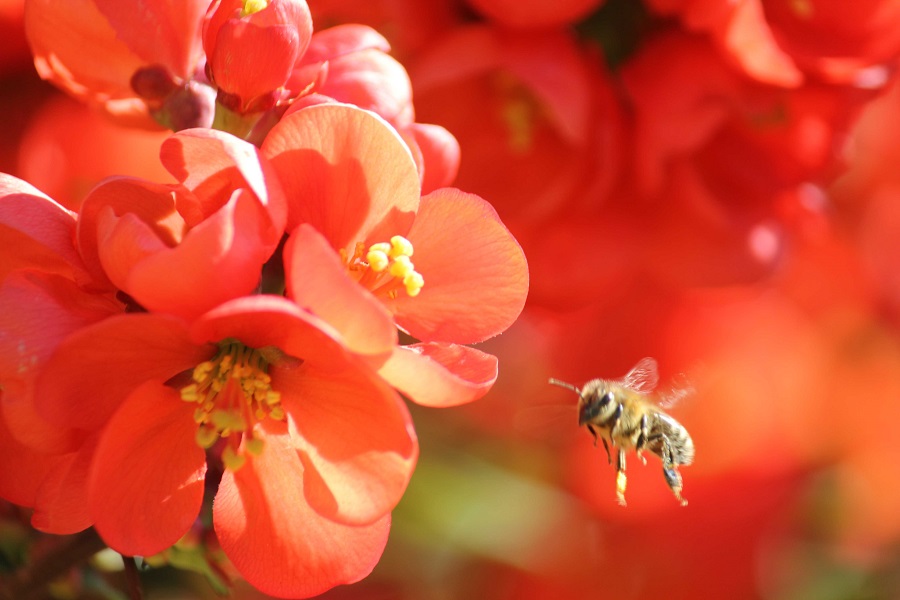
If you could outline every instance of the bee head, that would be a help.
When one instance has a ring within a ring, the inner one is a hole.
[[[596,379],[589,382],[581,389],[571,384],[551,378],[550,383],[574,391],[579,397],[578,405],[579,421],[580,426],[596,421],[608,412],[610,406],[614,404],[614,395],[604,380]]]
[[[614,404],[614,394],[604,386],[602,388],[582,393],[579,409],[579,425],[583,425],[594,422],[604,417],[609,410],[609,407]]]

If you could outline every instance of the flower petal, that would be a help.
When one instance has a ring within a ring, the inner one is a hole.
[[[265,593],[288,598],[305,598],[319,594],[337,585],[356,582],[369,574],[382,554],[388,536],[390,521],[389,514],[369,526],[347,526],[326,519],[311,508],[304,495],[304,467],[288,436],[283,432],[264,434],[265,446],[261,455],[251,460],[236,472],[225,471],[213,505],[214,526],[221,546],[236,568],[249,583]]]
[[[145,63],[162,64],[173,71],[175,75],[185,79],[190,77],[202,53],[201,41],[198,31],[208,4],[205,0],[167,0],[163,2],[156,0],[139,0],[129,5],[116,0],[92,0],[115,30],[117,39],[123,41],[131,51],[142,58]]]
[[[111,280],[148,310],[173,314],[190,319],[223,302],[249,293],[258,285],[261,268],[274,250],[274,244],[266,243],[279,237],[272,234],[267,213],[246,189],[234,192],[230,201],[214,214],[189,231],[179,245],[166,248],[145,223],[128,214],[120,218],[111,216],[99,219],[98,236],[101,248],[100,259]]]
[[[67,277],[32,271],[19,271],[8,276],[0,286],[0,379],[3,383],[2,412],[13,434],[18,441],[47,453],[60,453],[74,450],[80,437],[75,430],[49,423],[37,413],[34,402],[34,380],[46,361],[65,338],[75,331],[121,311],[121,305],[108,295],[88,294]]]
[[[10,502],[23,506],[33,507],[40,487],[45,478],[58,462],[66,460],[65,455],[46,454],[37,452],[33,449],[18,442],[15,438],[5,422],[2,414],[0,414],[0,497]],[[3,390],[4,397],[7,392]]]
[[[294,370],[272,369],[273,386],[282,391],[282,403],[290,418],[290,433],[306,467],[304,485],[307,500],[314,509],[325,517],[344,523],[357,525],[373,523],[392,510],[404,493],[418,456],[418,444],[407,408],[399,396],[378,377],[352,364],[341,371],[333,367],[318,369],[306,365]]]
[[[335,248],[347,248],[359,241],[384,241],[398,233],[402,235],[409,229],[419,202],[419,182],[414,162],[407,148],[396,132],[379,117],[362,109],[342,104],[320,104],[305,108],[283,118],[269,133],[262,146],[263,155],[274,164],[290,203],[288,229],[292,229],[301,223],[309,223],[324,235]]]
[[[288,296],[301,307],[308,310],[331,325],[340,332],[344,342],[351,351],[367,355],[389,354],[399,338],[392,316],[388,310],[361,286],[348,276],[346,267],[324,237],[308,224],[302,224],[296,229],[288,240],[284,250],[285,276]]]
[[[108,277],[100,258],[102,246],[100,237],[99,222],[101,215],[112,214],[116,216],[131,214],[140,221],[147,224],[147,236],[156,235],[155,245],[162,247],[173,246],[180,242],[185,228],[184,220],[178,211],[186,193],[171,184],[158,184],[131,177],[118,176],[106,179],[91,190],[84,200],[79,213],[76,235],[78,249],[93,277],[99,281],[106,281]]]
[[[48,473],[38,491],[31,523],[38,530],[55,534],[71,534],[84,530],[92,525],[88,496],[88,485],[89,473],[97,442],[97,435],[85,441],[78,451],[61,456]]]
[[[340,342],[340,334],[326,323],[285,298],[278,296],[258,295],[230,301],[203,315],[191,326],[191,338],[200,344],[207,342],[216,343],[227,338],[235,338],[247,346],[259,349],[273,346],[293,358],[324,365],[343,364],[346,360],[347,350]]]
[[[205,453],[195,442],[196,425],[192,417],[193,405],[183,402],[176,391],[156,382],[147,382],[130,394],[104,429],[97,448],[89,480],[90,508],[97,531],[110,547],[123,554],[145,556],[160,552],[173,544],[186,533],[199,513],[203,495],[206,468]]]
[[[445,128],[437,125],[413,123],[405,133],[405,138],[411,136],[422,157],[423,164],[422,183],[422,193],[427,194],[440,188],[451,185],[456,178],[459,168],[461,156],[461,151],[459,143],[453,135]]]
[[[174,177],[200,198],[207,215],[215,211],[230,194],[232,190],[247,187],[255,194],[261,204],[266,207],[275,231],[274,242],[278,242],[284,229],[287,207],[277,176],[272,168],[253,145],[225,132],[199,128],[177,132],[163,143],[160,152],[161,161]]]
[[[193,345],[188,339],[185,325],[179,320],[161,315],[143,314],[130,314],[109,318],[77,332],[66,339],[49,359],[37,379],[35,402],[40,414],[49,421],[64,426],[95,429],[103,425],[125,398],[142,383],[152,379],[165,380],[211,357],[214,353],[214,347]]]
[[[387,306],[394,311],[397,323],[413,336],[423,341],[444,341],[462,344],[480,342],[505,330],[515,321],[523,308],[528,288],[528,269],[523,251],[489,204],[478,196],[453,189],[442,189],[422,198],[417,218],[407,236],[416,249],[413,259],[417,271],[421,273],[425,282],[420,294],[414,297],[401,294]]]
[[[396,347],[392,356],[379,370],[379,374],[395,388],[417,404],[433,407],[446,407],[459,405],[478,399],[488,392],[496,380],[498,372],[498,362],[496,357],[471,347],[439,343],[426,343]]]
[[[82,262],[72,242],[75,225],[75,215],[26,182],[0,172],[0,245],[4,248],[16,248],[15,252],[6,251],[0,254],[0,280],[15,269],[34,268],[49,272],[87,279]]]

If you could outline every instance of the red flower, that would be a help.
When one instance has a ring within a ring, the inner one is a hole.
[[[284,201],[275,177],[253,146],[226,133],[201,129],[175,134],[162,145],[162,162],[182,185],[162,185],[126,177],[111,178],[97,186],[83,202],[78,225],[78,249],[96,278],[106,278],[145,309],[192,318],[226,300],[248,294],[258,286],[261,268],[280,242],[286,215]]]
[[[25,26],[37,69],[41,76],[77,98],[99,107],[110,114],[131,122],[149,126],[148,111],[162,110],[178,129],[212,122],[211,97],[192,81],[195,70],[202,57],[199,28],[208,0],[199,0],[127,3],[116,0],[27,0],[25,8]]]
[[[463,155],[455,185],[488,199],[523,246],[531,262],[532,284],[529,302],[560,306],[589,297],[605,287],[595,275],[600,255],[607,257],[609,215],[599,210],[617,179],[624,150],[619,100],[601,65],[568,34],[550,31],[517,32],[483,25],[459,28],[435,40],[410,67],[415,93],[418,119],[446,126],[458,138]],[[588,233],[593,251],[581,251],[586,239],[568,234],[570,225]],[[549,257],[564,257],[566,269]],[[566,278],[566,286],[556,285],[561,276]]]
[[[348,322],[338,316],[354,313],[348,307],[367,304],[374,295],[402,329],[423,343],[393,348],[393,357],[380,371],[394,386],[423,404],[443,405],[471,400],[488,390],[496,375],[495,357],[457,345],[478,342],[504,331],[521,312],[527,290],[527,269],[522,251],[491,207],[479,197],[446,188],[420,198],[416,166],[395,131],[371,113],[349,106],[328,104],[307,108],[285,118],[269,135],[261,148],[280,176],[289,204],[288,226],[295,228],[285,248],[288,295],[352,339],[371,326],[364,316]],[[364,349],[349,341],[359,352],[378,354],[385,349]],[[467,388],[471,392],[463,397],[447,392]],[[323,295],[323,290],[343,290],[338,294]]]
[[[647,267],[661,280],[684,284],[724,284],[757,279],[771,270],[781,257],[786,239],[797,225],[781,217],[783,204],[814,205],[815,186],[832,177],[840,166],[833,149],[844,137],[870,91],[810,84],[792,91],[761,85],[729,67],[702,38],[673,33],[654,38],[622,69],[622,79],[634,108],[634,173],[619,194],[654,236],[645,248]],[[808,210],[810,221],[818,218]]]
[[[659,13],[679,15],[688,30],[709,32],[722,53],[737,64],[749,75],[763,82],[789,87],[798,87],[810,74],[834,82],[869,86],[883,83],[896,65],[900,48],[900,29],[897,25],[899,13],[896,3],[883,0],[869,0],[849,3],[838,0],[813,2],[788,2],[765,0],[650,0],[649,5]]]
[[[51,420],[90,431],[101,429],[95,453],[89,457],[88,507],[95,526],[109,546],[125,554],[150,555],[168,548],[187,532],[199,512],[207,469],[206,448],[220,456],[225,469],[214,503],[214,525],[223,549],[249,583],[270,594],[293,597],[310,596],[365,576],[376,563],[386,541],[390,512],[407,486],[418,450],[411,422],[400,397],[343,346],[331,327],[282,297],[258,296],[234,300],[206,313],[189,326],[175,318],[153,313],[112,317],[78,332],[62,343],[41,372],[37,385],[38,409]]]
[[[224,106],[237,113],[255,112],[269,109],[289,94],[282,89],[288,79],[296,61],[305,52],[314,26],[305,0],[217,0],[210,7],[204,24],[203,43],[209,61],[207,66],[211,78],[219,88],[218,99]]]
[[[80,456],[92,450],[95,437],[68,424],[57,425],[44,419],[36,409],[34,392],[36,376],[60,342],[74,331],[121,312],[122,306],[108,290],[86,291],[97,286],[82,263],[73,244],[75,229],[74,215],[24,182],[0,173],[0,245],[12,250],[4,253],[0,262],[0,383],[2,390],[0,401],[0,453],[4,458],[0,474],[0,497],[34,508],[32,523],[37,529],[57,533],[74,533],[90,525],[85,495],[86,475]]]

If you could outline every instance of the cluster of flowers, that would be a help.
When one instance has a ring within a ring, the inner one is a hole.
[[[521,312],[529,284],[523,251],[486,200],[447,186],[455,175],[460,153],[452,135],[440,127],[415,122],[409,79],[380,34],[361,24],[315,31],[305,0],[182,0],[163,2],[28,0],[24,18],[38,71],[68,93],[133,126],[160,124],[175,131],[158,151],[171,182],[117,175],[100,182],[71,211],[23,180],[0,174],[0,402],[0,497],[33,509],[32,525],[43,532],[66,534],[94,527],[110,547],[126,555],[152,556],[173,545],[195,526],[205,494],[213,497],[212,520],[218,544],[244,578],[266,593],[288,597],[310,596],[369,574],[387,541],[391,512],[407,486],[419,452],[415,432],[402,397],[433,408],[465,403],[484,395],[497,378],[497,358],[468,346],[506,330]]]

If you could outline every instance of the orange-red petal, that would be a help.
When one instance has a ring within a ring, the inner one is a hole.
[[[5,422],[2,414],[0,414],[0,498],[22,506],[34,506],[38,491],[45,478],[58,462],[66,460],[65,456],[41,453],[17,441],[10,431]],[[7,394],[4,389],[0,394]]]
[[[390,522],[389,514],[368,526],[350,526],[337,523],[322,516],[310,507],[304,494],[304,466],[283,427],[261,430],[265,444],[264,451],[236,472],[225,471],[213,505],[214,525],[221,547],[244,578],[264,593],[287,598],[304,598],[317,595],[337,585],[356,582],[370,573],[381,556],[388,537]]]
[[[191,326],[191,339],[200,344],[207,342],[215,343],[228,338],[233,338],[252,348],[275,347],[287,356],[318,364],[326,365],[343,364],[347,359],[347,350],[340,342],[340,334],[326,323],[282,296],[259,295],[238,299],[228,302],[205,314]]]
[[[528,268],[522,249],[500,220],[491,206],[478,196],[449,188],[439,190],[422,198],[416,219],[407,236],[415,248],[413,259],[417,271],[423,275],[425,283],[419,295],[412,297],[402,294],[389,304],[399,325],[415,337],[425,342],[442,341],[463,344],[480,342],[503,331],[513,323],[523,308],[528,288]]]
[[[292,229],[301,223],[309,223],[324,235],[335,248],[351,247],[357,242],[383,241],[408,230],[419,204],[419,182],[415,164],[407,148],[396,132],[378,116],[359,108],[340,104],[320,104],[305,108],[285,117],[271,131],[262,145],[262,153],[274,163],[289,203],[288,229]]]
[[[261,205],[265,207],[272,222],[272,232],[262,241],[274,249],[283,233],[287,214],[287,206],[274,170],[253,145],[225,132],[199,128],[178,132],[163,142],[160,152],[161,161],[171,174],[187,188],[195,193],[202,206],[204,216],[210,215],[222,205],[235,189],[248,188],[254,193]]]
[[[104,430],[96,450],[89,481],[90,509],[97,531],[110,547],[123,554],[145,556],[160,552],[173,544],[186,533],[199,513],[203,495],[206,467],[204,451],[195,442],[196,424],[192,417],[193,405],[183,402],[176,391],[152,380],[134,390],[123,403]]]
[[[127,396],[143,382],[154,379],[165,380],[207,359],[214,354],[214,347],[190,343],[185,325],[179,319],[153,314],[129,314],[110,318],[78,331],[65,340],[47,362],[37,379],[35,402],[41,415],[51,422],[64,426],[96,429],[104,424]]]
[[[417,404],[433,407],[444,407],[455,406],[476,400],[488,392],[496,380],[498,372],[498,362],[496,357],[471,347],[440,343],[424,343],[396,347],[391,357],[379,370],[379,374],[395,388]]]
[[[36,497],[31,523],[38,530],[55,534],[69,534],[81,531],[92,525],[88,497],[88,481],[90,469],[97,443],[97,436],[93,436],[84,442],[77,451],[59,457],[44,479]]]
[[[75,449],[81,437],[80,433],[67,426],[49,423],[38,414],[34,402],[34,382],[43,365],[63,340],[75,331],[121,311],[121,306],[109,296],[85,293],[79,286],[66,277],[31,271],[17,271],[5,279],[0,287],[0,362],[0,380],[3,386],[2,411],[13,436],[20,442],[46,453],[68,452]]]
[[[0,244],[5,249],[16,248],[15,252],[7,251],[0,253],[0,280],[15,269],[30,268],[86,279],[83,266],[73,244],[75,225],[75,215],[26,182],[0,172]]]
[[[347,268],[325,238],[308,224],[302,224],[292,234],[285,246],[284,253],[285,274],[287,293],[298,305],[319,317],[340,332],[343,341],[351,351],[367,355],[388,355],[397,342],[397,331],[390,313],[384,306],[347,275]]]
[[[222,208],[190,230],[177,246],[167,247],[150,226],[130,213],[117,217],[109,211],[101,213],[97,221],[101,263],[112,281],[148,310],[177,315],[190,320],[222,302],[250,293],[257,286],[262,266],[271,254],[273,247],[268,241],[270,225],[266,211],[247,190],[234,191],[231,198]]]
[[[282,391],[282,403],[289,416],[289,433],[304,465],[304,489],[307,502],[321,515],[342,523],[357,525],[373,523],[392,510],[406,489],[418,455],[418,446],[410,416],[401,398],[376,375],[349,362],[343,370],[334,365],[324,368],[305,366],[294,370],[272,369],[273,386]]]

